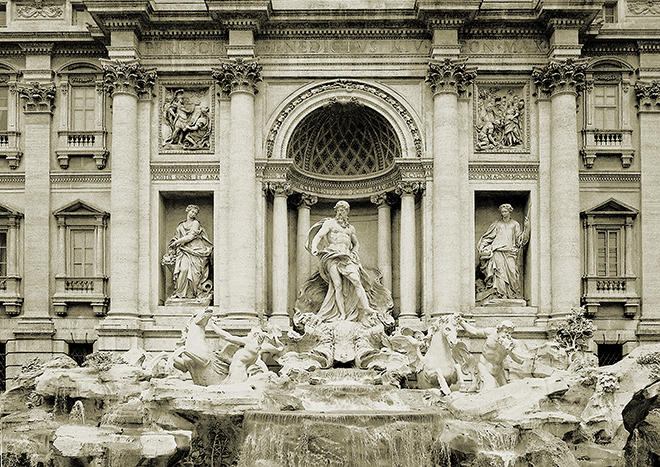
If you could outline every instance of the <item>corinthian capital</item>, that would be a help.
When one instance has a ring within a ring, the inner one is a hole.
[[[104,72],[104,89],[112,96],[121,93],[131,94],[137,96],[151,92],[156,79],[156,71],[145,69],[136,61],[104,60],[102,65]]]
[[[459,94],[465,91],[476,77],[476,69],[467,66],[465,61],[460,61],[448,59],[438,62],[430,62],[426,80],[434,93],[452,92]]]
[[[272,182],[266,182],[265,188],[273,194],[273,196],[281,196],[285,197],[289,196],[292,192],[290,183],[283,181],[274,181]]]
[[[407,195],[414,195],[425,190],[425,182],[421,181],[402,181],[397,184],[395,192],[400,196]]]
[[[570,58],[560,61],[552,61],[543,68],[535,69],[532,74],[535,84],[543,91],[552,95],[564,92],[579,93],[583,88],[585,84],[585,62],[581,60],[576,60]]]
[[[257,83],[262,81],[262,66],[255,60],[246,60],[242,58],[237,58],[232,60],[228,60],[222,63],[220,68],[213,70],[213,77],[217,80],[222,92],[228,94],[234,91],[239,90],[247,91],[257,93]]]
[[[23,99],[24,109],[27,112],[52,112],[56,91],[54,84],[41,84],[38,82],[31,82],[31,83],[19,86],[18,88],[19,96]]]
[[[635,93],[639,103],[639,110],[653,111],[660,112],[660,81],[654,81],[649,83],[645,82],[637,82],[635,86]]]

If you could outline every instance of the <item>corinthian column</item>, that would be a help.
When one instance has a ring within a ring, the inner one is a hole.
[[[261,79],[261,66],[256,61],[237,58],[223,63],[221,68],[213,71],[213,76],[217,80],[222,91],[230,96],[230,121],[228,178],[229,182],[229,213],[228,226],[230,230],[228,250],[234,259],[229,264],[228,279],[229,301],[229,318],[257,320],[256,299],[256,188],[255,158],[254,149],[254,97],[257,90],[256,85]]]
[[[318,202],[318,198],[312,195],[302,194],[299,199],[298,210],[297,233],[296,255],[297,265],[297,289],[300,290],[305,282],[311,276],[311,255],[304,247],[310,227],[310,217],[311,207]]]
[[[378,267],[382,275],[382,284],[390,291],[392,287],[391,243],[391,211],[390,206],[387,201],[387,193],[382,193],[377,195],[371,196],[371,202],[377,206],[378,212]]]
[[[49,228],[51,215],[50,208],[50,181],[49,177],[51,124],[53,105],[56,91],[54,85],[35,82],[18,88],[24,105],[24,130],[25,192],[28,197],[28,201],[25,206],[25,233],[24,268],[27,273],[24,276],[24,318],[49,318],[50,299],[49,292]]]
[[[146,70],[136,61],[107,60],[103,62],[104,78],[104,87],[112,98],[112,132],[114,136],[111,160],[111,193],[110,244],[112,249],[110,257],[111,303],[109,314],[110,319],[138,317],[139,313],[138,307],[139,229],[140,220],[138,213],[139,186],[138,143],[138,96],[151,91],[156,78],[156,72]]]
[[[267,189],[273,193],[273,215],[272,238],[272,269],[271,273],[272,289],[272,310],[271,321],[281,327],[289,327],[288,303],[288,281],[289,277],[288,270],[289,265],[288,256],[288,225],[287,198],[291,193],[291,187],[289,183],[283,182],[268,182]]]
[[[641,319],[637,334],[656,337],[660,334],[660,250],[658,246],[660,242],[660,166],[655,159],[660,152],[660,139],[657,134],[660,127],[660,81],[649,82],[638,82],[635,88],[636,94],[639,104],[638,109],[640,125],[640,158],[642,178],[641,183],[641,214],[642,249],[640,254],[642,271],[641,295],[643,299]]]
[[[576,117],[576,98],[584,83],[584,63],[570,59],[560,61],[552,61],[544,69],[538,69],[533,72],[534,80],[541,91],[551,95],[550,199],[550,220],[551,232],[550,239],[551,261],[551,298],[553,316],[568,313],[572,307],[579,305],[581,284],[579,197],[579,170],[578,141]]]
[[[417,305],[417,277],[415,204],[415,196],[424,186],[419,182],[403,181],[397,185],[396,192],[401,198],[400,239],[400,305],[399,324],[404,325],[413,325],[418,322]]]
[[[465,233],[460,231],[460,223],[453,219],[460,210],[462,185],[468,182],[461,177],[458,114],[458,96],[464,92],[476,76],[476,72],[466,66],[465,62],[446,59],[441,62],[431,62],[426,80],[429,84],[433,93],[433,191],[432,195],[433,207],[433,286],[434,306],[430,316],[452,313],[457,310],[460,300],[461,246],[460,237]]]

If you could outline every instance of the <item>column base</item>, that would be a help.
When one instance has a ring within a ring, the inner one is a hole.
[[[406,327],[415,330],[422,330],[423,326],[422,320],[416,316],[399,316],[398,321],[398,327],[402,328]]]
[[[285,316],[281,315],[278,315],[269,317],[268,322],[273,325],[284,331],[290,330],[291,326],[291,321],[288,315]]]
[[[132,317],[110,316],[102,321],[96,328],[98,337],[97,346],[97,351],[106,351],[123,352],[135,347],[143,347],[143,323],[138,318]]]

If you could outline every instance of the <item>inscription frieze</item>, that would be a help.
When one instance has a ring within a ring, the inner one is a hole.
[[[260,56],[269,55],[331,55],[335,54],[350,55],[381,55],[418,54],[427,55],[430,51],[430,41],[422,39],[361,39],[303,38],[299,39],[271,40],[261,41],[256,44],[256,55]]]
[[[226,55],[226,45],[223,41],[202,39],[198,40],[186,40],[164,39],[162,40],[149,40],[140,42],[140,52],[143,57],[150,56],[178,56],[183,57],[222,56]]]
[[[548,41],[544,39],[528,38],[517,38],[513,39],[469,39],[461,43],[461,55],[467,55],[546,55],[550,48]]]
[[[214,181],[220,179],[220,166],[217,164],[189,164],[181,165],[159,164],[151,164],[151,179],[155,181],[172,181],[187,180]]]

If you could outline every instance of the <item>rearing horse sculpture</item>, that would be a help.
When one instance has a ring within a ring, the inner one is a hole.
[[[449,315],[439,318],[430,325],[428,332],[430,340],[427,351],[422,359],[422,368],[417,375],[418,386],[422,389],[438,388],[446,395],[450,393],[452,385],[457,389],[463,383],[463,372],[474,374],[472,370],[473,360],[469,351],[464,343],[458,341],[457,332],[458,324],[456,315]]]

